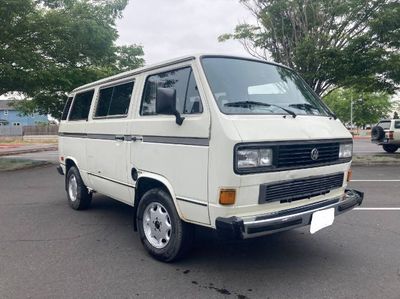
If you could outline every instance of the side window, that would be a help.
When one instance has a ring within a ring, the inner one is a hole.
[[[395,129],[400,129],[400,121],[395,121],[394,125]]]
[[[99,94],[99,98],[96,110],[95,117],[102,117],[120,115],[127,115],[128,111],[133,89],[134,82],[130,82],[106,88],[100,90]]]
[[[73,98],[72,97],[68,97],[68,98],[64,107],[64,109],[62,113],[61,120],[66,120],[68,115],[69,110],[71,106],[72,100]]]
[[[191,68],[189,67],[184,68],[154,75],[149,76],[146,80],[140,111],[140,115],[155,115],[155,104],[157,87],[172,88],[176,89],[176,97],[177,95],[176,106],[177,110],[182,114],[202,113],[202,107],[200,98]]]
[[[202,113],[203,109],[197,85],[192,71],[191,70],[190,74],[185,101],[184,110],[184,114],[191,114]]]
[[[94,90],[90,90],[90,91],[80,93],[75,95],[69,118],[69,120],[87,120],[89,112],[92,99],[93,98]]]

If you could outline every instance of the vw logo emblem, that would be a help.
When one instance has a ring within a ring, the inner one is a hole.
[[[311,152],[310,156],[313,161],[317,160],[319,156],[319,153],[317,148],[315,148],[311,150]]]

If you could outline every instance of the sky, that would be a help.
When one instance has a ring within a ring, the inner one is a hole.
[[[121,45],[132,44],[141,44],[144,48],[146,64],[150,64],[189,54],[200,53],[219,53],[249,56],[238,41],[229,41],[221,43],[217,40],[218,36],[225,33],[232,33],[237,24],[245,22],[254,22],[254,18],[246,8],[236,0],[131,0],[123,13],[123,18],[117,21],[117,29],[120,36],[117,43]]]

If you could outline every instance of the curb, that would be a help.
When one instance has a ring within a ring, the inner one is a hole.
[[[16,155],[28,153],[33,153],[37,152],[50,151],[58,150],[58,147],[54,146],[45,148],[29,149],[24,149],[12,151],[3,152],[2,154],[0,151],[0,157],[5,156]]]
[[[353,139],[358,140],[366,140],[371,139],[371,136],[353,136]]]

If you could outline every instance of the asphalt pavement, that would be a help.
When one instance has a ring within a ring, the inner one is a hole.
[[[386,153],[381,146],[371,142],[369,138],[367,139],[354,139],[353,142],[353,151],[355,154],[362,155],[370,155]]]
[[[363,208],[336,217],[334,225],[312,235],[304,228],[262,238],[237,242],[221,241],[208,229],[197,229],[194,249],[188,257],[174,264],[165,264],[150,258],[143,248],[132,224],[132,208],[104,196],[95,195],[91,209],[84,211],[74,211],[68,207],[63,184],[63,177],[58,175],[54,165],[34,169],[0,173],[0,298],[400,298],[400,173],[398,167],[354,167],[352,187],[366,192]]]

